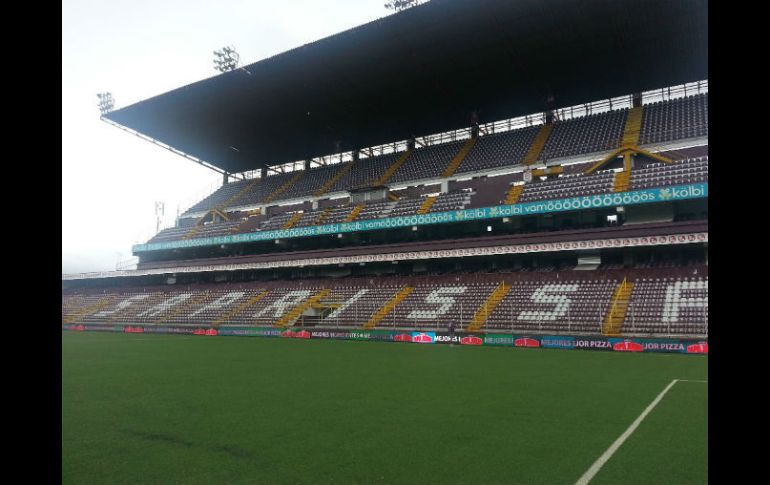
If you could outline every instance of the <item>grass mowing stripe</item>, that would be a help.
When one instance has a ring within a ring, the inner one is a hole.
[[[645,418],[663,398],[668,391],[678,382],[678,379],[673,379],[668,385],[636,419],[626,430],[592,465],[576,483],[576,485],[587,485],[596,474],[620,447],[626,440],[637,428]]]

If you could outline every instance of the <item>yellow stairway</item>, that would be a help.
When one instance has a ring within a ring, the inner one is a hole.
[[[510,285],[502,281],[491,293],[485,302],[480,307],[468,325],[466,329],[467,332],[476,332],[480,330],[486,322],[489,316],[510,291],[511,285]]]
[[[114,295],[108,295],[100,299],[95,303],[86,307],[67,316],[62,319],[62,324],[71,324],[82,318],[95,313],[105,308],[114,299]]]
[[[450,162],[446,169],[442,174],[442,177],[448,177],[452,176],[465,158],[475,145],[477,138],[470,138],[464,145],[454,158]]]
[[[610,308],[602,328],[602,334],[610,336],[615,336],[620,335],[620,331],[624,323],[630,298],[633,288],[633,284],[624,279],[616,288],[611,301]]]
[[[251,306],[259,301],[268,295],[269,291],[265,290],[243,303],[229,312],[221,316],[213,322],[212,327],[217,328],[221,324],[236,316],[241,313],[247,308]]]
[[[613,192],[624,192],[629,190],[631,170],[624,170],[624,171],[616,173],[613,188]]]
[[[543,149],[550,135],[553,128],[553,123],[543,124],[538,132],[523,161],[524,166],[533,164],[538,160]]]
[[[517,203],[520,196],[524,189],[524,183],[519,185],[515,185],[510,188],[507,193],[506,200],[505,198],[504,203],[508,205]]]
[[[435,201],[437,197],[435,196],[428,196],[425,201],[419,209],[418,208],[417,214],[426,214],[430,209],[435,202]]]
[[[643,107],[639,106],[630,109],[627,116],[622,141],[622,146],[637,146],[640,135],[641,125],[642,121]]]
[[[196,224],[193,228],[184,235],[183,239],[185,240],[193,238],[203,226],[203,224]]]
[[[384,318],[402,301],[412,292],[414,288],[409,286],[405,286],[373,315],[363,326],[364,329],[369,329],[373,328]]]
[[[271,202],[287,190],[305,174],[307,170],[300,170],[286,182],[285,182],[266,198],[262,201],[265,203]]]
[[[394,162],[389,166],[380,178],[376,179],[373,183],[373,185],[384,185],[406,161],[412,153],[412,149],[406,151]]]
[[[315,225],[319,225],[323,224],[326,218],[328,217],[332,210],[331,207],[326,207],[322,212],[316,219],[314,222]]]
[[[289,325],[293,325],[306,309],[307,309],[314,305],[331,292],[331,289],[323,289],[318,293],[304,301],[281,317],[274,325],[279,327],[283,327]]]
[[[317,197],[322,195],[334,186],[335,183],[351,170],[355,162],[354,160],[351,160],[346,166],[339,170],[336,174],[326,181],[322,187],[312,194]]]
[[[349,215],[345,218],[345,222],[351,222],[355,220],[363,209],[364,208],[364,204],[357,204],[353,209]]]
[[[282,229],[289,229],[291,228],[302,218],[303,214],[302,212],[296,212],[282,227]]]

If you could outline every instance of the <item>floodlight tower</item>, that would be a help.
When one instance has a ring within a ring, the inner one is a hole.
[[[214,51],[215,58],[214,59],[215,69],[221,72],[228,72],[238,68],[239,59],[239,55],[233,47],[227,46],[219,50]]]
[[[397,12],[416,6],[424,2],[426,0],[390,0],[384,4],[385,8],[391,9]]]
[[[155,204],[156,226],[156,233],[160,231],[161,222],[164,216],[165,206],[164,202],[160,201],[156,201]]]
[[[97,105],[99,108],[102,115],[104,115],[110,112],[114,109],[114,100],[112,94],[109,92],[105,92],[101,93],[96,93],[99,100]]]

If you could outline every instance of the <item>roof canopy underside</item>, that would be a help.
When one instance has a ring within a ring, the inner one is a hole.
[[[708,78],[707,0],[597,0],[589,2],[566,0],[435,0],[258,62],[131,105],[106,115],[109,119],[231,173],[362,148],[469,126],[474,110],[480,124],[566,106]]]

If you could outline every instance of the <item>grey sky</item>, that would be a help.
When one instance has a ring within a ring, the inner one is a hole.
[[[226,45],[234,45],[241,56],[241,64],[248,64],[329,35],[390,14],[383,6],[384,0],[286,0],[277,2],[265,0],[222,1],[134,0],[65,0],[62,5],[62,273],[114,270],[117,259],[129,259],[131,245],[145,241],[155,233],[155,201],[165,201],[167,225],[172,224],[178,208],[183,210],[215,188],[222,180],[218,174],[99,120],[96,92],[112,91],[118,108],[214,75],[212,51]]]

